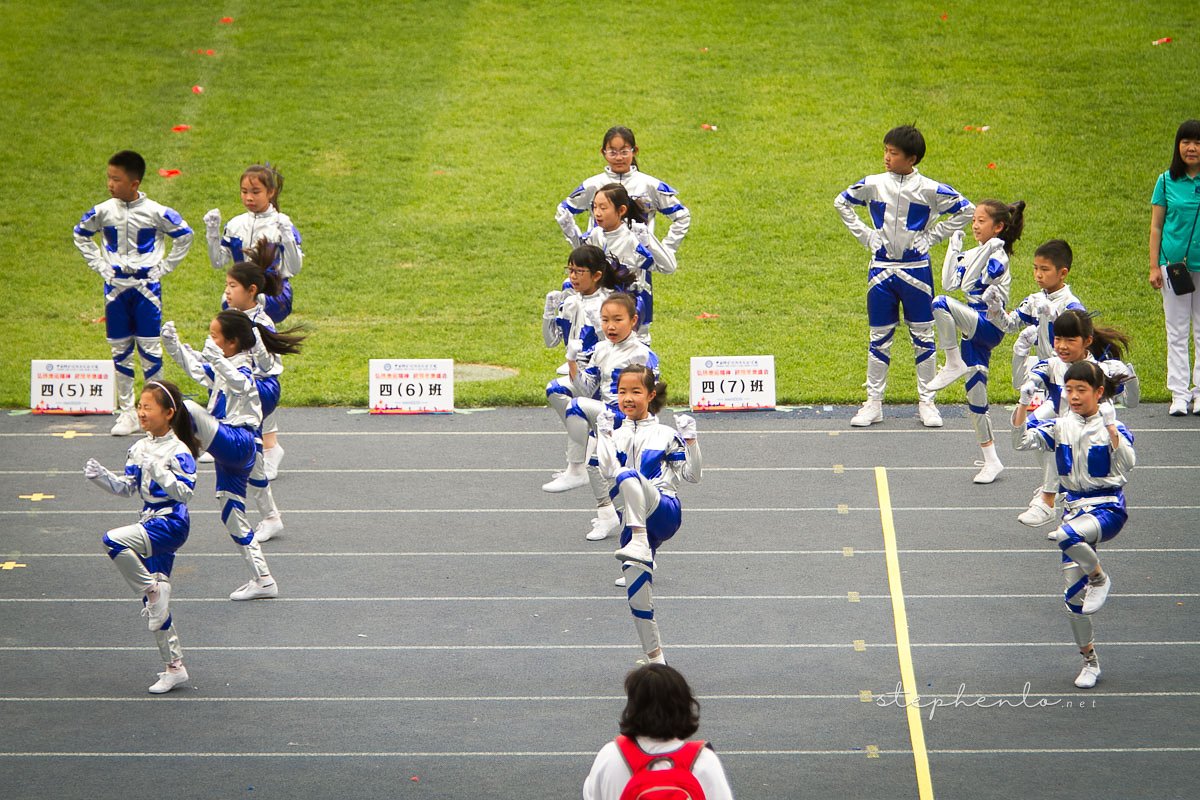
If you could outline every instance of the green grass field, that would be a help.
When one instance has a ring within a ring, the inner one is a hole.
[[[1014,296],[1032,292],[1031,253],[1045,238],[1066,237],[1077,253],[1071,285],[1088,306],[1131,334],[1145,399],[1166,399],[1162,310],[1146,283],[1149,195],[1182,119],[1197,116],[1200,25],[1194,3],[1061,2],[743,3],[712,1],[614,6],[572,2],[421,2],[356,8],[330,2],[290,3],[101,4],[5,2],[0,57],[7,189],[0,200],[0,254],[12,304],[1,327],[0,405],[27,406],[30,358],[106,358],[100,278],[86,268],[71,242],[71,228],[86,209],[105,198],[104,165],[111,152],[128,146],[148,157],[147,195],[178,209],[199,232],[205,210],[218,205],[227,219],[239,211],[238,177],[246,164],[269,159],[287,175],[281,205],[305,235],[306,266],[296,286],[298,320],[312,333],[305,354],[288,360],[284,404],[366,405],[368,357],[445,357],[517,368],[518,378],[457,386],[457,405],[538,404],[561,353],[541,346],[541,296],[560,281],[568,249],[553,220],[554,205],[583,178],[601,170],[600,135],[614,123],[637,132],[643,169],[675,186],[694,215],[677,274],[657,280],[654,342],[678,401],[685,392],[689,355],[775,354],[780,403],[859,402],[865,362],[865,253],[845,231],[831,205],[837,191],[881,167],[881,135],[894,124],[916,121],[930,144],[922,171],[977,199],[1027,200],[1027,231],[1014,259]],[[190,256],[165,282],[165,314],[197,345],[218,304],[224,278],[209,267],[200,235]],[[891,401],[916,398],[908,346],[895,347]],[[1009,399],[1007,342],[992,365],[996,399]],[[961,384],[943,393],[944,402],[963,402]],[[165,181],[158,168],[180,169],[181,176]]]

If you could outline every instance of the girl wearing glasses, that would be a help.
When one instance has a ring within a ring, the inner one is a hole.
[[[568,370],[566,376],[551,381],[546,388],[547,401],[564,423],[568,406],[575,395],[573,385],[578,376],[577,357],[597,344],[601,305],[616,291],[627,291],[635,278],[634,274],[609,261],[602,249],[591,245],[583,245],[573,250],[567,261],[568,289],[547,293],[543,318],[543,334],[546,347],[554,347],[561,343],[565,345]],[[556,493],[587,485],[588,479],[584,464],[585,447],[567,440],[567,469],[553,475],[551,480],[542,486],[544,491]]]
[[[606,184],[617,183],[623,185],[630,197],[641,204],[647,212],[647,224],[653,232],[656,214],[662,214],[671,220],[670,230],[661,243],[674,254],[688,231],[690,224],[690,212],[679,200],[674,189],[665,182],[640,171],[637,159],[638,149],[633,131],[623,126],[614,126],[605,133],[600,151],[607,163],[604,171],[585,180],[560,203],[556,211],[556,218],[564,232],[570,237],[569,227],[574,227],[574,216],[584,213],[591,215],[595,193]],[[589,227],[595,226],[595,218],[589,216]]]

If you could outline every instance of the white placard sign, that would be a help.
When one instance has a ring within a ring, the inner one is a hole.
[[[729,356],[691,357],[690,404],[692,411],[737,411],[774,409],[776,404],[774,357],[768,356]]]
[[[114,363],[109,359],[99,360],[31,360],[30,409],[36,414],[112,414],[114,407]]]
[[[371,414],[413,414],[452,413],[454,409],[454,368],[452,359],[369,359],[369,410]]]

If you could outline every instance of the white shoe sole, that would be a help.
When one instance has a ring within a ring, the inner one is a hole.
[[[976,475],[973,479],[974,484],[992,484],[1003,471],[1003,465],[995,467],[984,466]]]
[[[281,520],[269,523],[267,520],[262,520],[254,532],[254,540],[260,543],[264,543],[274,538],[283,532],[284,526]]]
[[[927,384],[927,388],[932,391],[937,391],[946,388],[965,375],[969,372],[969,368],[965,364],[961,368],[951,370],[951,368],[945,366],[940,369],[932,380]]]
[[[179,686],[183,685],[190,679],[188,674],[185,669],[182,673],[174,674],[167,672],[159,673],[159,679],[156,683],[149,687],[148,692],[156,694],[164,694]]]
[[[1074,681],[1074,685],[1079,688],[1088,689],[1093,688],[1096,684],[1102,673],[1098,668],[1094,672],[1084,669]]]

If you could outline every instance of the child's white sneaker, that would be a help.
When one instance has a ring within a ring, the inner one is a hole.
[[[854,427],[866,427],[881,422],[883,418],[882,411],[882,402],[878,400],[867,400],[856,414],[852,418],[850,424]]]
[[[995,481],[996,477],[1002,472],[1004,468],[1002,463],[998,462],[990,462],[986,460],[976,462],[976,465],[982,467],[973,479],[974,484],[989,484]]]
[[[626,578],[622,575],[622,576],[617,578],[614,582],[614,586],[623,588],[627,586]]]
[[[270,481],[275,480],[278,474],[280,464],[285,453],[284,449],[280,445],[276,445],[275,447],[263,450],[263,463],[265,476]]]
[[[1086,615],[1095,613],[1103,606],[1111,589],[1112,583],[1111,577],[1105,573],[1102,582],[1098,583],[1089,580],[1085,590],[1082,606],[1082,613]]]
[[[210,453],[206,451],[200,454],[200,456],[195,460],[199,463],[214,463],[215,459]]]
[[[161,630],[170,616],[168,606],[171,593],[171,587],[168,581],[158,580],[152,596],[150,592],[146,594],[147,600],[145,610],[149,619],[149,630],[154,631]]]
[[[614,557],[620,562],[631,561],[653,568],[653,553],[648,543],[632,540],[630,543],[614,552]]]
[[[230,599],[236,601],[271,598],[278,596],[278,588],[273,578],[267,578],[265,582],[259,582],[263,579],[252,580],[240,587],[229,595]]]
[[[1079,688],[1093,688],[1101,675],[1101,670],[1098,663],[1086,663],[1074,682],[1075,686]]]
[[[934,378],[927,384],[927,388],[932,391],[937,391],[947,387],[963,376],[969,371],[969,367],[960,360],[958,363],[948,363],[939,369]]]
[[[1018,521],[1023,524],[1030,527],[1040,527],[1054,520],[1056,517],[1054,509],[1041,500],[1040,496],[1032,502],[1027,510],[1018,516]]]
[[[926,401],[918,403],[918,414],[921,421],[924,426],[930,428],[939,428],[943,426],[943,420],[941,415],[933,401]]]
[[[597,517],[592,519],[592,528],[584,537],[589,541],[600,541],[621,530],[621,520],[613,506],[607,505],[597,509]]]
[[[564,492],[587,485],[589,481],[586,471],[582,470],[577,474],[571,474],[569,470],[565,470],[554,475],[552,480],[542,485],[542,490],[551,493],[559,493]]]
[[[136,413],[132,410],[124,410],[119,413],[116,421],[110,431],[111,435],[116,436],[128,436],[140,430],[140,425]]]
[[[178,671],[167,670],[158,674],[158,681],[154,684],[150,686],[148,690],[150,693],[161,694],[169,692],[174,688],[187,682],[189,678],[186,668],[181,667]]]
[[[1170,404],[1168,412],[1170,416],[1181,417],[1188,415],[1188,403],[1185,398],[1175,397]]]
[[[280,516],[276,515],[262,519],[254,531],[254,540],[261,543],[267,542],[282,532],[284,527]]]

